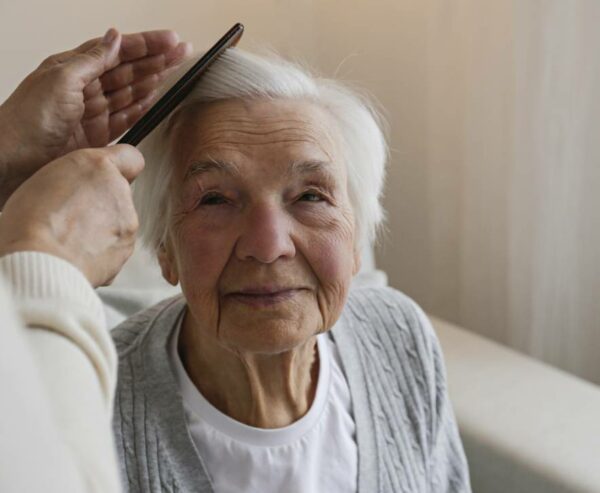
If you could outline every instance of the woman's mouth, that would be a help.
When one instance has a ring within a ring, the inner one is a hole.
[[[301,290],[294,288],[288,288],[286,289],[277,289],[273,290],[267,289],[252,289],[233,292],[227,295],[227,297],[243,304],[258,308],[272,306],[289,300],[295,296]]]

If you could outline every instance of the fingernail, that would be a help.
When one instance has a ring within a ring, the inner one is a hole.
[[[106,45],[111,45],[116,38],[117,38],[118,34],[117,30],[113,28],[110,28],[105,34],[103,38],[102,39],[102,43]]]

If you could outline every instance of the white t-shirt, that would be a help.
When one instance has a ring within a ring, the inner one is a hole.
[[[271,493],[344,493],[357,491],[357,457],[356,433],[349,388],[343,373],[338,351],[331,335],[322,333],[317,338],[320,366],[315,398],[307,414],[297,421],[286,427],[274,429],[255,428],[239,422],[229,417],[210,404],[196,388],[185,371],[177,351],[177,343],[180,325],[173,334],[170,344],[171,361],[182,393],[188,428],[194,443],[205,464],[216,493],[250,492]]]

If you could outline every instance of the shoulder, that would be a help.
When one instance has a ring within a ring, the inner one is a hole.
[[[120,359],[124,358],[134,350],[140,347],[143,341],[152,334],[152,329],[155,327],[159,330],[167,325],[172,328],[177,317],[185,305],[185,303],[181,295],[163,300],[151,307],[137,313],[126,320],[114,328],[111,333],[114,342]]]
[[[156,474],[157,468],[165,467],[160,479],[165,481],[177,491],[193,491],[189,489],[175,487],[182,479],[170,476],[174,469],[169,447],[165,448],[175,427],[178,432],[183,428],[183,410],[172,372],[168,351],[169,337],[185,307],[185,301],[180,295],[165,300],[132,316],[116,327],[112,332],[119,358],[119,368],[113,418],[113,431],[120,460],[124,491],[150,491],[148,483]],[[168,429],[162,426],[168,422]]]
[[[354,400],[357,406],[363,405],[360,401],[366,401],[367,414],[372,417],[374,432],[377,436],[377,450],[381,449],[380,461],[395,472],[400,450],[411,462],[420,463],[424,470],[435,470],[436,478],[443,476],[445,470],[437,461],[453,463],[462,476],[466,470],[465,461],[448,397],[444,365],[440,347],[432,325],[423,311],[416,302],[404,294],[391,288],[358,288],[350,293],[339,327],[334,333],[343,360],[355,379],[355,388],[359,388],[360,399]],[[395,441],[390,441],[390,437],[402,437]],[[409,444],[405,446],[389,444]]]
[[[428,346],[436,339],[432,326],[422,309],[412,298],[397,290],[389,287],[364,287],[351,290],[345,309],[344,315],[356,325],[368,325],[368,330],[375,336],[396,339],[408,336],[419,340]]]
[[[414,300],[405,294],[393,288],[385,286],[386,287],[359,287],[351,289],[348,298],[348,304],[350,307],[360,309],[362,313],[369,314],[379,313],[383,309],[390,310],[395,313],[411,313],[418,306]]]
[[[357,350],[368,363],[364,368],[374,372],[391,373],[407,381],[411,381],[426,395],[430,395],[431,389],[445,377],[439,371],[441,360],[441,353],[436,334],[428,318],[418,304],[411,298],[399,291],[388,287],[370,287],[351,290],[343,315],[345,330],[349,331]]]

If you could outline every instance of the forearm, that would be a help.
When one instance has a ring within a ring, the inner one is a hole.
[[[41,382],[48,396],[49,408],[61,442],[69,455],[66,460],[75,462],[77,476],[82,485],[79,491],[99,493],[118,492],[120,487],[116,457],[111,426],[112,410],[108,406],[98,378],[97,370],[90,359],[76,344],[53,331],[40,328],[36,329],[29,328],[27,332],[27,341],[35,361],[40,369]]]
[[[2,399],[0,399],[0,456],[0,491],[7,492],[36,491],[45,491],[51,493],[76,492],[81,490],[83,482],[75,465],[72,454],[55,424],[45,389],[43,385],[26,336],[26,330],[15,312],[12,298],[3,281],[0,277],[0,386],[2,390]]]
[[[37,403],[31,408],[25,403],[22,407],[27,408],[35,429],[38,424],[37,414],[44,430],[38,431],[46,437],[46,453],[53,455],[52,463],[62,471],[57,484],[64,484],[65,477],[71,485],[80,482],[75,491],[119,491],[119,483],[111,431],[111,422],[114,388],[116,381],[116,362],[115,351],[105,326],[102,306],[90,285],[77,270],[62,260],[43,254],[29,252],[10,255],[0,259],[0,272],[9,283],[13,297],[12,307],[29,328],[21,328],[21,340],[28,353],[19,366],[28,368],[27,361],[34,362],[37,372],[27,371],[37,377],[37,382],[24,381],[19,375],[16,383],[26,385],[29,389],[24,393]],[[27,430],[30,423],[24,421],[20,426]],[[56,450],[61,459],[55,460]],[[22,375],[18,369],[12,374]],[[23,433],[26,441],[29,433]]]

